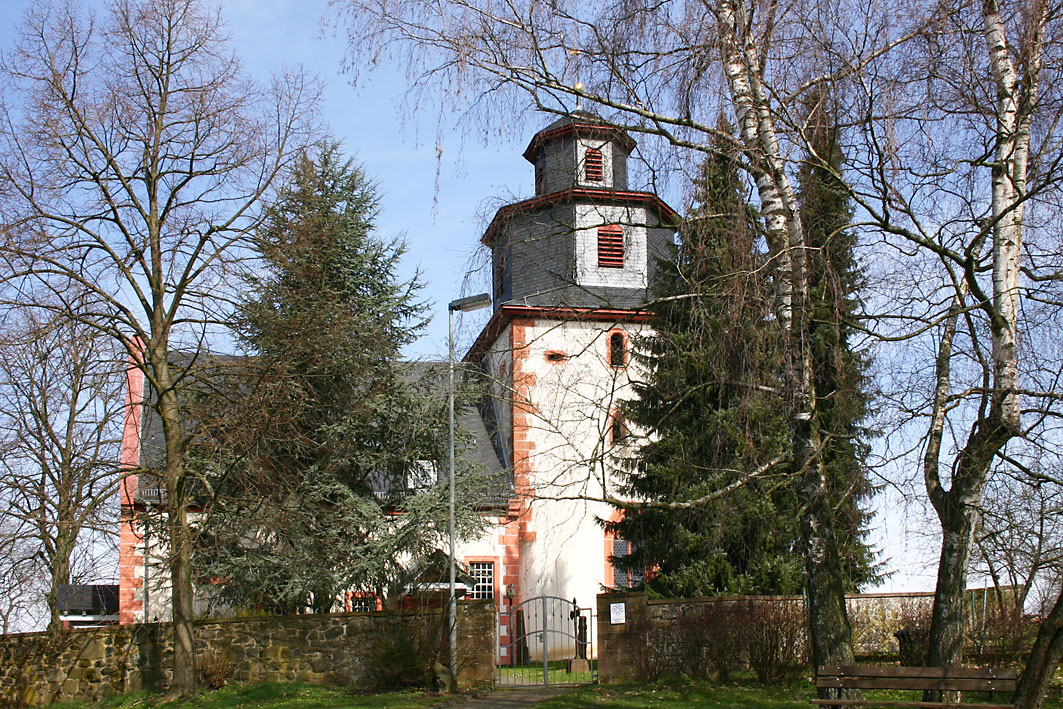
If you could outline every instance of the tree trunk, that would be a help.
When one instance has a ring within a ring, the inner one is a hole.
[[[50,618],[47,628],[48,632],[57,632],[63,629],[60,613],[57,604],[59,586],[69,583],[70,571],[70,559],[73,547],[73,541],[60,531],[56,540],[54,556],[51,562],[51,585],[46,597],[49,608]]]
[[[942,541],[927,655],[927,664],[931,666],[952,666],[961,664],[965,614],[964,594],[973,544],[973,539],[979,516],[978,508],[950,494],[945,498],[944,511],[939,512],[942,528]]]
[[[166,457],[164,477],[167,491],[167,508],[170,551],[169,556],[174,657],[173,674],[168,696],[186,696],[194,693],[196,688],[194,641],[191,622],[194,618],[190,534],[188,519],[186,479],[184,473],[185,433],[182,428],[178,398],[174,389],[167,359],[168,352],[152,350],[151,361],[158,398],[157,406],[162,422],[165,441]]]
[[[1047,617],[1041,623],[1034,645],[1019,681],[1015,697],[1016,709],[1040,709],[1048,689],[1052,681],[1063,654],[1063,586],[1061,586],[1059,594],[1053,608]]]
[[[814,414],[815,391],[807,329],[809,298],[803,227],[795,193],[787,176],[764,83],[757,45],[751,34],[751,11],[744,3],[722,0],[715,9],[720,23],[724,68],[746,155],[754,172],[768,242],[777,275],[780,322],[783,329],[788,373],[793,389],[790,414],[791,442],[796,485],[806,505],[800,524],[808,587],[809,632],[815,664],[851,664],[853,659],[852,634],[848,619],[831,507],[827,499],[826,481],[822,469],[820,438]],[[820,698],[838,698],[835,690],[820,690]]]

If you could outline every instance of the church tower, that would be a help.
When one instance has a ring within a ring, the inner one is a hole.
[[[655,194],[629,190],[628,161],[636,143],[623,130],[586,111],[575,111],[535,134],[523,156],[535,166],[535,196],[499,208],[481,241],[491,250],[494,314],[465,359],[479,365],[489,383],[490,396],[483,413],[500,458],[513,472],[513,493],[493,537],[465,546],[463,560],[476,568],[497,568],[494,587],[510,604],[541,595],[575,599],[581,607],[592,606],[603,587],[627,586],[632,580],[615,575],[608,557],[625,553],[625,541],[608,538],[597,520],[614,517],[614,508],[601,500],[612,488],[619,450],[631,443],[618,406],[632,395],[632,382],[640,380],[639,363],[630,356],[631,338],[647,325],[648,315],[643,309],[659,258],[667,256],[680,217]]]

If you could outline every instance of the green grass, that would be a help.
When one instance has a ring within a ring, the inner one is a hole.
[[[653,683],[634,683],[603,686],[593,685],[577,688],[561,696],[534,706],[555,709],[575,709],[581,707],[595,707],[605,709],[620,709],[648,707],[685,707],[690,706],[783,709],[811,709],[810,701],[815,695],[815,686],[809,678],[802,678],[783,683],[764,686],[749,678],[744,678],[721,686],[712,681],[692,681],[670,680]],[[868,692],[865,696],[906,700],[921,699],[916,694],[903,692]],[[1063,704],[1057,691],[1043,704],[1046,709],[1063,709]],[[969,702],[986,699],[984,695],[969,692],[964,699]],[[1007,701],[998,696],[995,701]]]
[[[514,667],[504,666],[500,669],[499,683],[500,687],[529,685],[543,685],[543,664],[539,662]],[[597,660],[591,660],[591,671],[579,673],[571,673],[567,672],[568,661],[549,661],[548,666],[549,684],[591,683],[595,678],[594,670]]]
[[[162,704],[151,704],[158,695],[148,692],[128,693],[97,704],[72,703],[53,705],[53,709],[80,709],[84,707],[102,707],[108,709],[130,709],[134,707],[158,707],[200,709],[226,709],[230,707],[239,707],[271,709],[308,708],[337,709],[370,708],[404,709],[431,706],[445,702],[449,699],[442,695],[420,691],[377,693],[362,693],[340,688],[291,683],[261,683],[227,687],[211,692],[206,692],[192,699]]]
[[[723,707],[779,709],[811,709],[810,701],[816,692],[812,683],[807,677],[765,687],[747,676],[721,686],[708,680],[694,681],[673,680],[604,686],[588,685],[572,689],[561,696],[535,705],[549,709],[574,709],[585,707],[608,709],[633,709],[645,707]],[[332,709],[375,708],[406,709],[453,704],[456,698],[422,691],[393,692],[376,694],[355,692],[340,688],[290,683],[263,683],[223,688],[215,692],[207,692],[191,700],[158,705],[150,703],[158,696],[149,692],[129,693],[98,704],[74,704],[52,705],[58,709],[86,709],[90,706],[117,709],[147,708],[151,706],[200,709],[253,708],[269,709],[310,708]],[[1063,709],[1060,691],[1057,687],[1044,705],[1047,709]],[[891,691],[888,696],[900,699],[918,699],[914,695]],[[970,693],[965,699],[973,702],[976,696]]]
[[[808,681],[766,686],[761,686],[745,681],[718,686],[713,682],[668,680],[654,683],[636,683],[604,686],[592,685],[575,689],[559,697],[535,706],[556,709],[586,707],[616,708],[705,706],[710,707],[770,707],[780,709],[810,709],[809,701],[815,690]]]

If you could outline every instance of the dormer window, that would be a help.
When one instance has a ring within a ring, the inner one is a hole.
[[[585,154],[585,178],[587,182],[602,182],[604,179],[604,164],[602,151],[597,148],[587,148]]]
[[[597,240],[598,264],[599,268],[624,268],[624,235],[623,228],[617,224],[599,226]]]

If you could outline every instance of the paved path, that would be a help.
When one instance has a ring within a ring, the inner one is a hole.
[[[561,695],[574,689],[574,686],[540,686],[498,689],[492,691],[480,697],[469,699],[457,704],[447,705],[449,709],[472,709],[530,707],[538,703]]]

